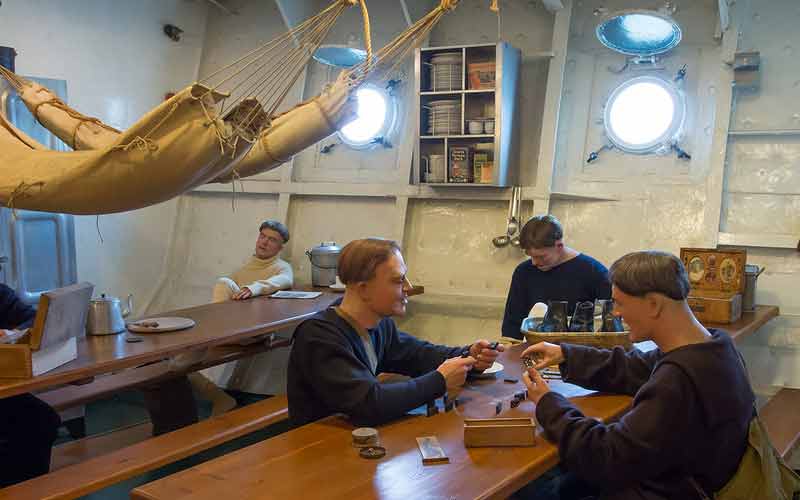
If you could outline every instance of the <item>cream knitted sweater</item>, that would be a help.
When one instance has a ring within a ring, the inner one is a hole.
[[[269,294],[275,291],[283,289],[291,288],[293,284],[293,273],[290,264],[276,256],[269,259],[261,259],[253,255],[242,267],[228,276],[241,288],[248,287],[254,296]]]

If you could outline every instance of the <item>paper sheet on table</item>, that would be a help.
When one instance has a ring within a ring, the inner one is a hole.
[[[272,298],[278,298],[301,299],[311,299],[319,297],[321,294],[321,292],[315,292],[293,291],[283,291],[279,291],[269,296]]]

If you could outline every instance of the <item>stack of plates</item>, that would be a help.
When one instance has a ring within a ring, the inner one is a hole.
[[[431,101],[427,106],[429,110],[428,117],[428,135],[443,135],[460,134],[461,130],[461,109],[459,100],[439,100]]]
[[[462,85],[463,73],[462,56],[460,52],[448,52],[434,55],[431,59],[431,77],[432,87],[434,91],[439,91],[462,90]]]

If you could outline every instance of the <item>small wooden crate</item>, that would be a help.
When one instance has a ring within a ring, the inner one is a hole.
[[[555,344],[565,343],[574,344],[585,345],[599,348],[610,349],[617,346],[621,346],[626,350],[632,349],[633,344],[629,337],[629,331],[618,332],[541,332],[529,331],[524,334],[527,342],[532,345],[541,342],[547,342]]]
[[[487,419],[464,419],[464,441],[466,447],[488,447],[511,446],[532,446],[536,445],[535,434],[536,425],[533,418],[491,418]]]
[[[727,324],[736,321],[741,318],[742,310],[742,295],[737,293],[705,291],[700,295],[695,295],[693,290],[687,298],[687,302],[698,321],[705,322]]]
[[[0,344],[0,378],[28,379],[38,374],[37,370],[47,371],[56,360],[69,355],[62,352],[53,354],[53,349],[71,342],[67,351],[72,351],[72,360],[75,354],[75,338],[84,333],[89,302],[94,286],[90,283],[80,283],[42,293],[33,325],[27,333],[13,344]]]
[[[691,289],[687,301],[698,320],[717,323],[730,323],[740,319],[742,310],[742,297],[746,281],[745,277],[746,251],[737,249],[725,250],[694,248],[682,248],[680,252],[681,259],[686,267]]]

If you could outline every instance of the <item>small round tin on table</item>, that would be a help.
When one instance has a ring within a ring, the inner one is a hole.
[[[378,436],[378,432],[375,428],[363,427],[361,428],[357,428],[352,431],[353,446],[359,448],[374,447],[379,444]]]

